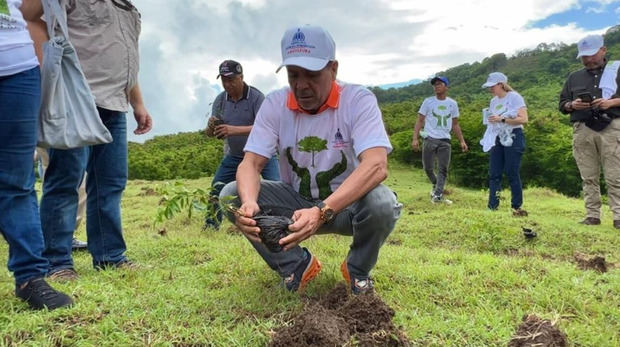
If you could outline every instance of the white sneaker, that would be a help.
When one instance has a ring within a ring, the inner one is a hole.
[[[431,199],[431,201],[433,204],[438,203],[444,203],[448,205],[452,204],[453,203],[451,200],[443,198],[444,197],[434,196]]]

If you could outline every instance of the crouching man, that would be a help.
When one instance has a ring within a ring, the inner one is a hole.
[[[308,249],[300,247],[300,243],[318,233],[336,233],[354,237],[349,252],[341,266],[341,271],[354,294],[368,293],[374,286],[369,274],[376,263],[380,249],[400,215],[401,205],[392,191],[380,183],[387,178],[387,154],[392,150],[376,99],[373,94],[363,87],[335,81],[339,65],[335,58],[335,44],[329,33],[320,27],[309,25],[291,28],[285,32],[281,42],[282,63],[278,70],[286,66],[289,86],[269,94],[260,109],[245,148],[245,156],[238,169],[235,182],[229,183],[221,192],[220,199],[232,195],[239,197],[234,202],[239,208],[237,213],[227,213],[227,217],[237,225],[270,267],[282,277],[286,288],[290,291],[302,290],[320,271],[321,263]],[[253,218],[260,212],[289,217],[295,222],[288,227],[290,234],[279,241],[284,251],[271,253],[259,239],[260,229]],[[279,153],[281,182],[260,180],[260,173],[275,152]]]

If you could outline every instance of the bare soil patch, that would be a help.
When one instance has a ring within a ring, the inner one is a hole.
[[[302,313],[292,320],[290,325],[277,329],[269,346],[340,346],[344,345],[367,346],[410,346],[410,342],[401,330],[394,326],[393,322],[394,310],[385,304],[375,293],[356,296],[350,295],[345,285],[341,284],[323,297],[310,298]]]
[[[589,258],[587,254],[578,253],[574,255],[574,258],[577,263],[579,268],[583,270],[593,270],[598,272],[603,273],[607,272],[609,263],[606,262],[605,258],[600,256],[596,256]]]
[[[525,315],[522,323],[513,337],[509,342],[508,347],[564,347],[568,345],[568,342],[565,334],[556,327],[554,323],[549,320],[544,320],[534,315]]]

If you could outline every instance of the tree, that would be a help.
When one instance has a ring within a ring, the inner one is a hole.
[[[303,152],[312,152],[312,167],[315,167],[314,158],[315,152],[319,152],[323,150],[327,149],[327,141],[315,136],[308,136],[298,142],[299,150]]]

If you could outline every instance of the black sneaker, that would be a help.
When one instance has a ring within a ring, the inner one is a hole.
[[[32,309],[39,310],[46,308],[49,310],[53,310],[57,308],[72,306],[73,300],[67,295],[54,289],[42,278],[38,278],[29,281],[22,287],[17,286],[15,292],[16,296],[27,302]]]
[[[306,285],[320,272],[321,268],[321,264],[319,260],[314,256],[305,248],[302,248],[306,254],[306,258],[304,262],[302,262],[295,272],[289,276],[282,279],[287,290],[294,292],[297,291],[303,291]]]

